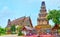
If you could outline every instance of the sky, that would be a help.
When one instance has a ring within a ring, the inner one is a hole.
[[[41,2],[44,1],[45,1],[46,5],[46,9],[49,10],[56,9],[60,9],[60,3],[59,5],[60,1],[59,3],[60,0],[0,0],[0,26],[5,27],[7,26],[8,19],[11,19],[11,21],[21,17],[26,16],[26,17],[30,16],[32,21],[33,26],[36,26],[37,25],[37,21],[38,15],[40,11],[39,11],[41,6]],[[51,21],[49,21],[50,25],[51,25],[55,24]],[[48,14],[48,11],[47,12]]]

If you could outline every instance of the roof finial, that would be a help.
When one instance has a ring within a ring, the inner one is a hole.
[[[41,6],[45,6],[45,1],[42,1],[42,2]]]

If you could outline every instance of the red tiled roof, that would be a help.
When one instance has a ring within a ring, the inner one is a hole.
[[[11,26],[12,24],[17,25],[24,25],[28,23],[25,23],[29,21],[29,26],[30,24],[33,28],[32,23],[30,17],[24,17],[26,16],[19,18],[18,18],[12,21],[11,22]]]

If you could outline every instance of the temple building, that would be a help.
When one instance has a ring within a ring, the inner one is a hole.
[[[26,16],[22,17],[16,19],[12,21],[9,19],[8,18],[8,23],[6,28],[8,28],[7,32],[5,33],[10,34],[11,34],[11,30],[10,29],[13,24],[14,26],[15,24],[16,28],[21,26],[22,28],[21,29],[22,31],[26,31],[30,29],[27,29],[29,28],[33,28],[32,22],[30,17],[24,17]],[[18,33],[18,30],[16,30],[16,33]],[[27,28],[25,27],[29,27]]]
[[[9,19],[8,18],[8,22],[7,27],[11,27],[11,25],[22,26],[34,27],[32,25],[31,18],[29,17],[24,17],[26,16],[19,18],[18,18],[12,21]]]
[[[53,32],[51,33],[55,32],[53,33],[57,32],[58,26],[57,25],[52,28],[50,24],[49,26],[49,22],[46,17],[47,16],[47,12],[46,8],[45,1],[42,1],[41,6],[40,12],[39,12],[37,20],[37,27],[36,25],[34,29],[32,23],[32,22],[30,17],[24,17],[26,16],[22,17],[21,17],[11,21],[9,18],[8,21],[7,27],[11,27],[11,25],[22,26],[23,26],[22,31],[24,32],[28,32],[26,31],[30,32],[28,30],[32,31],[34,34],[34,32],[41,34],[39,33],[44,33]],[[10,32],[10,30],[6,31],[9,32]],[[32,30],[37,30],[35,31]]]
[[[51,29],[51,25],[50,27],[49,22],[46,18],[47,12],[46,8],[45,3],[43,0],[42,2],[40,11],[39,16],[37,19],[37,26],[35,28],[40,32],[44,31],[42,32],[44,32],[48,29]]]

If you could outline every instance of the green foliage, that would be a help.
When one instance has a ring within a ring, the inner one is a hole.
[[[60,33],[60,29],[58,29],[58,33]]]
[[[16,27],[17,26],[13,25],[11,27],[11,33],[14,34],[16,33]]]
[[[51,20],[56,24],[60,24],[60,10],[50,10],[47,16],[48,21],[49,20]]]
[[[17,29],[17,31],[21,30],[23,27],[22,26],[18,26]]]
[[[22,36],[23,34],[21,30],[22,30],[23,26],[19,26],[17,27],[18,35],[18,36]]]
[[[0,35],[2,35],[6,34],[6,32],[5,28],[0,27]]]
[[[10,28],[5,28],[6,31],[10,30]]]
[[[22,36],[23,34],[21,30],[20,30],[18,34],[18,36]]]

